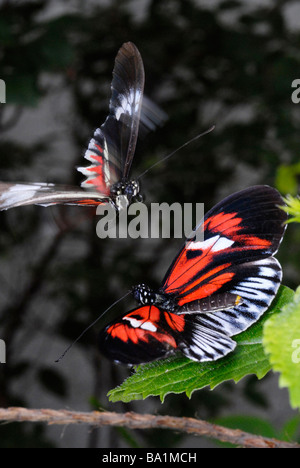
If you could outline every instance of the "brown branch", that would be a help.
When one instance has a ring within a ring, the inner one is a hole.
[[[300,445],[247,433],[243,431],[230,429],[201,420],[185,417],[157,416],[149,414],[140,414],[132,412],[122,413],[93,411],[88,413],[84,412],[76,412],[63,410],[41,409],[29,409],[18,407],[13,407],[5,409],[0,408],[0,421],[11,422],[22,422],[26,421],[37,422],[46,422],[49,424],[88,424],[95,427],[104,426],[123,426],[132,429],[168,429],[187,433],[187,434],[207,437],[230,443],[247,448],[300,448]]]

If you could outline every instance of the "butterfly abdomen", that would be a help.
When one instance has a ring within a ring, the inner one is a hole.
[[[243,302],[242,297],[236,294],[232,294],[227,292],[225,293],[221,293],[210,296],[185,304],[178,309],[178,314],[186,314],[199,313],[212,312],[220,310],[226,310],[238,305]]]

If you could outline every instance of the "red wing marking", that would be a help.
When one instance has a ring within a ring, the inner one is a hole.
[[[171,328],[176,331],[181,332],[184,330],[185,325],[185,321],[183,316],[174,314],[172,313],[164,313],[166,321],[170,327]]]
[[[209,278],[213,276],[217,273],[223,270],[231,265],[231,263],[227,263],[227,264],[220,265],[217,267],[213,268],[206,273],[207,274],[201,275],[201,276],[194,279],[194,281],[187,284],[185,288],[182,289],[182,293],[183,293],[198,285],[199,283],[203,282]]]
[[[247,246],[250,246],[252,250],[253,249],[264,249],[270,247],[272,244],[272,242],[267,240],[267,239],[260,238],[256,236],[246,235],[239,235],[235,236],[232,236],[232,239],[236,242],[241,243],[242,245],[241,249],[243,249]]]
[[[157,340],[162,343],[165,343],[169,345],[174,348],[178,347],[175,340],[171,335],[159,331],[153,332],[139,328],[132,328],[130,324],[118,323],[108,328],[107,333],[110,334],[112,338],[117,338],[121,340],[125,343],[132,342],[130,343],[137,344],[142,341],[148,343],[151,337]]]
[[[232,236],[243,227],[239,224],[242,222],[242,218],[236,217],[238,213],[235,212],[231,213],[226,213],[222,212],[220,213],[208,218],[204,223],[204,230],[209,230],[213,232],[220,232],[219,226],[222,226],[222,234],[228,236]]]
[[[87,199],[83,200],[79,200],[75,203],[79,205],[97,206],[101,204],[104,204],[108,202],[106,201],[102,201],[91,199]]]
[[[177,333],[183,331],[185,326],[185,321],[184,317],[171,313],[160,311],[156,306],[144,306],[126,315],[118,322],[113,324],[107,329],[107,333],[113,338],[117,338],[125,343],[130,342],[136,344],[143,342],[149,343],[149,341],[154,339],[164,344],[167,344],[175,349],[177,345],[175,338],[170,334],[173,332]],[[172,330],[168,334],[168,327]]]
[[[211,279],[208,284],[200,285],[196,290],[192,291],[183,297],[178,300],[178,305],[183,305],[189,302],[207,297],[211,295],[221,288],[222,286],[231,281],[234,276],[234,273],[228,272],[219,275],[215,278]]]
[[[164,289],[167,293],[180,288],[185,285],[189,283],[194,277],[200,271],[206,267],[210,263],[212,256],[208,253],[204,253],[200,256],[196,256],[195,258],[187,259],[185,250],[183,255],[179,258],[175,268],[172,272],[168,278]]]

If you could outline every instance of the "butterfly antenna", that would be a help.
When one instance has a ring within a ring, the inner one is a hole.
[[[195,141],[201,137],[211,132],[215,129],[215,125],[209,128],[209,129],[202,133],[197,135],[191,139],[186,142],[175,150],[160,160],[155,163],[144,171],[138,178],[139,179],[145,175],[151,169],[160,164],[164,161],[168,159],[176,153],[191,143]]]
[[[78,342],[84,334],[98,322],[108,311],[130,294],[131,294],[131,291],[128,291],[127,293],[112,304],[94,321],[71,343],[65,350],[58,359],[55,360],[56,363],[62,360],[66,354],[71,348],[74,344]]]

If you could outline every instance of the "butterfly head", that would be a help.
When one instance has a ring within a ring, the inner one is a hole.
[[[134,297],[140,305],[154,305],[167,311],[173,312],[177,309],[178,305],[176,299],[176,297],[170,294],[165,294],[161,291],[155,292],[148,286],[142,283],[133,287],[131,291]]]
[[[116,205],[118,210],[128,207],[132,202],[142,202],[142,197],[140,193],[139,194],[140,189],[140,185],[138,180],[123,180],[111,186],[111,195]]]
[[[146,285],[142,283],[137,285],[132,288],[132,294],[139,304],[144,305],[155,304],[157,301],[157,295],[151,288]]]
[[[138,180],[129,180],[131,181],[127,181],[124,185],[124,193],[130,201],[135,199],[139,193],[140,189],[140,185]]]

